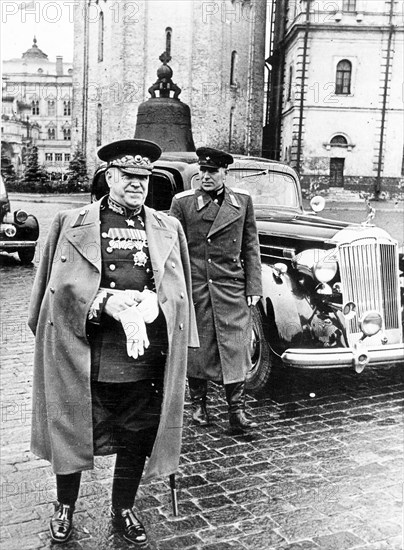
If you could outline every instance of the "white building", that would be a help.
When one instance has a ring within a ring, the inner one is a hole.
[[[334,187],[373,192],[394,191],[403,183],[403,145],[404,141],[403,106],[404,57],[403,53],[404,27],[402,2],[393,0],[275,0],[275,19],[271,35],[271,79],[270,108],[264,148],[269,156],[286,161],[299,170],[304,186]]]
[[[44,166],[49,173],[65,174],[71,157],[72,109],[72,80],[73,68],[71,63],[64,63],[62,57],[57,57],[55,62],[49,61],[48,56],[37,45],[37,41],[34,37],[33,45],[19,58],[3,61],[3,97],[8,97],[6,109],[13,109],[12,105],[24,105],[23,116],[27,127],[36,127],[39,134],[35,144],[38,148],[38,158],[39,164]],[[9,143],[4,117],[2,117],[2,143]]]
[[[138,105],[149,98],[148,89],[156,80],[156,72],[161,63],[158,57],[168,49],[172,59],[169,64],[174,73],[173,80],[182,90],[180,99],[191,108],[193,136],[196,146],[207,144],[235,152],[256,154],[261,152],[266,2],[261,0],[224,0],[219,2],[154,0],[133,2],[126,0],[90,0],[75,4],[74,65],[74,120],[77,127],[73,137],[81,142],[88,159],[88,167],[93,168],[98,146],[108,141],[134,136]]]

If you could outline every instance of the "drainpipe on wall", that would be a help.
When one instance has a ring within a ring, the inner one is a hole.
[[[87,150],[87,133],[88,111],[88,81],[89,59],[89,8],[92,0],[88,0],[88,3],[85,3],[84,24],[84,39],[83,62],[83,79],[82,102],[82,141],[81,146],[83,155],[86,156]]]
[[[306,72],[307,52],[309,32],[310,22],[310,14],[311,0],[307,0],[306,11],[305,32],[304,36],[303,57],[302,69],[301,82],[301,89],[299,111],[298,143],[297,144],[296,169],[300,175],[301,154],[302,146],[303,118],[304,104],[305,84]]]
[[[384,136],[386,113],[389,74],[391,61],[391,46],[394,29],[393,21],[394,7],[394,0],[390,0],[389,27],[389,31],[387,49],[387,55],[385,72],[383,96],[380,136],[378,160],[377,173],[375,188],[375,198],[379,197],[381,190],[381,176],[383,159]]]

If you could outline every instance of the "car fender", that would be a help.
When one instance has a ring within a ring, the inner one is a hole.
[[[288,272],[281,274],[272,266],[263,264],[262,269],[263,288],[262,311],[264,318],[269,342],[273,350],[280,353],[292,345],[302,345],[306,339],[305,334],[305,327],[313,312],[313,308],[307,298],[307,294],[298,286],[293,278]]]

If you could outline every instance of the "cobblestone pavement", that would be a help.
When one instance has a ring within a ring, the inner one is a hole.
[[[260,395],[248,396],[248,409],[260,424],[254,434],[236,437],[227,434],[226,408],[222,389],[212,385],[210,405],[215,424],[209,429],[197,429],[190,424],[190,405],[186,405],[183,451],[178,479],[180,516],[172,516],[168,484],[165,479],[141,487],[137,504],[151,539],[149,548],[155,550],[243,550],[402,550],[402,513],[403,417],[404,389],[402,368],[366,370],[359,376],[353,372],[291,373],[274,375],[271,387]],[[29,451],[30,411],[33,339],[26,326],[26,308],[35,268],[21,266],[15,258],[0,255],[2,310],[1,336],[2,386],[1,430],[2,439],[1,498],[2,509],[0,546],[2,550],[26,550],[52,547],[48,534],[48,522],[55,496],[53,475],[47,463],[34,457]],[[97,459],[95,470],[85,473],[75,519],[75,530],[71,541],[63,546],[66,550],[133,549],[111,530],[108,510],[111,485],[112,457]],[[52,215],[64,205],[31,204],[30,209],[40,218],[43,240]]]

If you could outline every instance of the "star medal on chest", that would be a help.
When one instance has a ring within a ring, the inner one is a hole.
[[[134,266],[139,266],[144,267],[146,264],[148,260],[148,256],[147,255],[143,250],[144,241],[134,241],[135,247],[138,251],[135,253],[133,255]]]

